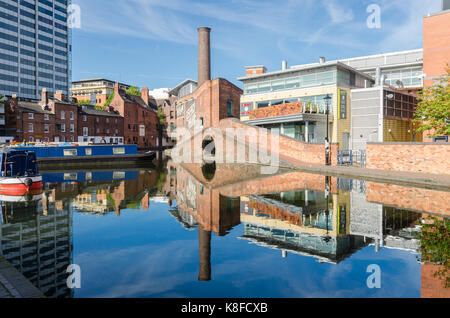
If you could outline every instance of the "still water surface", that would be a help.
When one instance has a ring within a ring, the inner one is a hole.
[[[274,176],[260,176],[253,166],[177,166],[169,162],[165,167],[144,170],[61,172],[44,173],[45,192],[22,198],[1,197],[0,253],[49,297],[279,297],[283,298],[314,297],[423,297],[439,293],[450,298],[443,279],[432,276],[440,267],[422,259],[420,234],[423,221],[431,215],[448,223],[450,196],[448,192],[368,182],[294,172],[282,172]],[[67,266],[77,263],[81,270],[81,289],[67,288]],[[374,264],[380,269],[380,288],[368,288],[368,282],[374,282],[368,267]]]

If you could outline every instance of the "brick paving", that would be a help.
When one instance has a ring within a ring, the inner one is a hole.
[[[41,291],[40,291],[33,285],[15,268],[6,260],[0,256],[0,298],[43,298],[45,297]]]

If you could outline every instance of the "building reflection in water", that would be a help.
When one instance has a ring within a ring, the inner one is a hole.
[[[1,197],[0,253],[49,297],[74,297],[74,292],[66,287],[67,268],[73,261],[73,245],[72,220],[74,213],[119,216],[123,213],[146,212],[154,201],[168,203],[170,214],[188,230],[197,230],[199,258],[198,280],[205,282],[213,279],[213,270],[211,266],[212,248],[212,232],[219,236],[225,236],[240,223],[243,229],[238,238],[255,244],[279,251],[281,259],[291,254],[299,254],[332,264],[338,264],[363,247],[372,246],[376,252],[383,247],[405,250],[415,253],[420,261],[420,242],[417,237],[422,219],[428,215],[438,215],[442,218],[450,217],[449,193],[431,190],[350,180],[303,173],[282,171],[279,175],[261,176],[257,166],[236,166],[224,164],[210,165],[188,165],[178,166],[169,161],[165,170],[157,171],[104,171],[70,172],[44,174],[45,189],[43,193],[36,193],[24,198],[14,198]],[[436,295],[439,283],[431,273],[435,265],[423,264],[422,269],[422,296]],[[439,293],[450,297],[449,289],[441,289]]]
[[[69,275],[66,271],[69,265],[73,263],[73,242],[72,225],[73,213],[86,213],[102,215],[109,213],[115,213],[118,217],[123,209],[132,210],[147,211],[149,207],[150,197],[158,197],[160,190],[157,185],[161,174],[154,171],[91,171],[85,172],[43,173],[45,188],[43,192],[31,194],[24,197],[16,197],[0,196],[1,211],[0,226],[0,254],[21,272],[28,279],[48,297],[59,298],[68,298],[74,296],[74,290],[68,288],[66,282]]]
[[[448,205],[449,193],[424,189],[419,189],[338,178],[307,174],[299,172],[283,173],[276,176],[262,176],[245,180],[241,176],[248,171],[252,175],[251,167],[232,167],[221,163],[213,168],[197,165],[187,165],[172,167],[176,173],[176,188],[171,191],[176,194],[178,206],[177,213],[182,224],[198,229],[200,263],[199,268],[199,281],[207,281],[211,279],[211,231],[220,236],[227,235],[227,231],[239,224],[243,224],[243,234],[240,238],[259,245],[280,250],[280,256],[286,258],[289,252],[315,258],[320,262],[337,264],[363,247],[372,246],[377,253],[381,247],[410,251],[415,254],[420,262],[420,242],[416,234],[420,231],[420,221],[429,214],[442,214],[446,217],[450,216],[450,211]],[[426,206],[422,203],[437,197],[441,201]],[[241,173],[235,169],[251,169]]]
[[[57,206],[54,201],[50,203],[45,193],[22,202],[15,202],[1,201],[1,207],[2,221],[0,225],[0,254],[14,266],[28,279],[48,297],[73,297],[73,291],[67,287],[66,282],[67,276],[66,269],[72,262],[72,221],[68,205]]]

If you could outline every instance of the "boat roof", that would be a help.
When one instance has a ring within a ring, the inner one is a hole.
[[[17,148],[3,148],[1,149],[0,150],[0,154],[7,153],[7,154],[14,153],[19,153],[30,152],[30,150],[23,149]]]

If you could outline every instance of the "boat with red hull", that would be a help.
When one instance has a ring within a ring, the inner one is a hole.
[[[11,149],[5,149],[0,151],[0,193],[4,195],[17,196],[24,195],[31,191],[39,190],[43,188],[42,176],[38,173],[38,167],[35,153],[31,151],[27,151]]]

